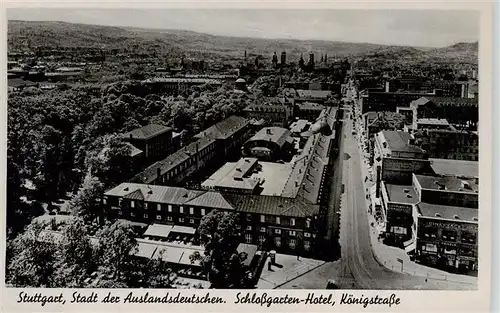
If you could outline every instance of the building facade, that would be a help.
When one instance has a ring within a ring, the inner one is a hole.
[[[150,124],[143,127],[135,129],[121,135],[124,139],[143,152],[143,157],[145,161],[155,161],[165,157],[171,152],[172,132],[172,128],[154,124]]]
[[[121,218],[148,223],[163,223],[194,227],[198,227],[202,218],[213,210],[238,213],[241,226],[241,241],[250,244],[256,244],[263,248],[274,249],[278,251],[303,255],[313,255],[318,252],[318,230],[320,226],[318,218],[319,211],[318,206],[288,199],[278,197],[256,196],[251,197],[246,195],[226,195],[219,192],[190,190],[176,187],[158,186],[150,186],[142,184],[123,183],[105,193],[103,197],[104,213],[110,217]],[[291,210],[288,203],[292,203],[297,207]]]

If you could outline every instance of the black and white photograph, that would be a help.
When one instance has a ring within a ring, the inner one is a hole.
[[[10,288],[250,289],[379,290],[478,290],[480,242],[490,234],[479,231],[479,210],[491,211],[479,201],[479,78],[480,12],[472,10],[300,9],[116,8],[7,8],[6,172],[5,287]]]

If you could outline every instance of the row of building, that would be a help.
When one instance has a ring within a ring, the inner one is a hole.
[[[146,223],[158,223],[194,227],[199,225],[201,218],[213,210],[239,213],[241,226],[241,239],[243,243],[258,245],[261,249],[273,249],[284,252],[305,255],[324,255],[327,251],[321,248],[325,243],[329,223],[328,216],[329,182],[332,177],[333,164],[337,159],[340,124],[339,110],[329,107],[319,111],[316,122],[305,121],[309,127],[303,127],[301,132],[293,133],[287,129],[276,127],[266,127],[256,130],[249,119],[235,115],[218,123],[195,136],[192,142],[151,165],[130,180],[106,192],[103,197],[103,204],[108,217],[126,219]],[[195,188],[185,188],[179,183],[204,169],[213,173]],[[217,161],[229,159],[232,154],[243,156],[235,162],[227,162],[214,172],[212,168]],[[160,145],[161,140],[154,141],[150,138],[150,145]],[[157,148],[142,148],[146,151],[157,152]]]

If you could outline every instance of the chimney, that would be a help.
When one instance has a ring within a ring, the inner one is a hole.
[[[161,169],[159,166],[157,169],[157,178],[160,178],[161,176]]]
[[[133,137],[133,134],[132,133],[129,135],[130,139],[134,138]]]

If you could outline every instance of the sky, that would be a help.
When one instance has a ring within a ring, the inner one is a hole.
[[[443,47],[457,43],[479,41],[479,13],[474,11],[444,10],[341,10],[225,9],[82,9],[7,9],[7,19],[38,21],[60,21],[89,24],[149,28],[187,30],[217,35],[246,37],[359,42],[382,44],[428,47]]]

